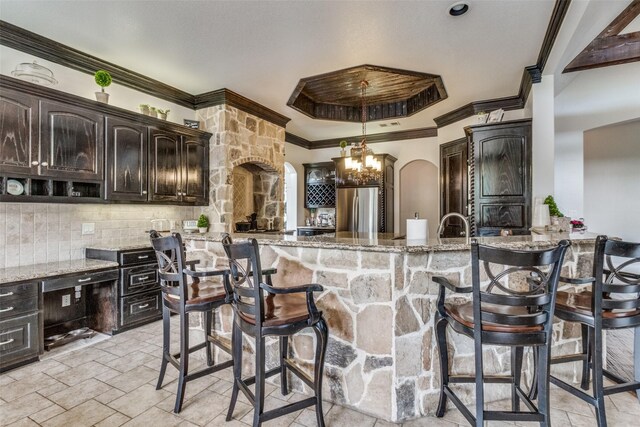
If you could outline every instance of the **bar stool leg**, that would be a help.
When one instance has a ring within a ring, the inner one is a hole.
[[[322,385],[324,362],[328,340],[328,328],[324,319],[319,320],[313,328],[317,338],[314,373],[314,384],[316,399],[316,415],[318,427],[325,427],[322,404]]]
[[[242,333],[238,326],[234,323],[232,329],[232,343],[233,365],[233,374],[234,378],[231,398],[228,412],[226,418],[226,422],[231,421],[238,395],[239,389],[239,381],[241,380],[242,372]]]
[[[584,391],[589,389],[590,375],[590,370],[591,356],[589,340],[589,328],[587,325],[581,324],[582,346],[582,353],[584,356],[582,367],[582,372],[581,387]]]
[[[445,387],[448,386],[449,376],[448,353],[446,338],[446,333],[447,321],[438,314],[436,314],[435,321],[436,337],[437,345],[439,350],[440,364],[440,394],[439,403],[436,412],[436,417],[443,417],[446,409],[447,397],[445,391]]]
[[[550,347],[546,346],[538,346],[534,351],[538,353],[538,376],[537,384],[538,396],[538,410],[544,416],[545,420],[539,424],[543,427],[547,427],[551,425],[550,420],[549,390],[550,386],[549,383],[550,355]]]
[[[205,344],[207,363],[208,366],[213,366],[214,362],[213,357],[212,346],[213,346],[209,339],[212,333],[212,311],[204,311],[203,314],[204,329],[205,339]]]
[[[180,413],[183,402],[186,385],[186,377],[188,373],[189,349],[189,317],[188,313],[180,313],[181,320],[180,321],[180,351],[178,388],[176,397],[176,401],[174,411],[176,413]]]
[[[287,375],[286,368],[285,360],[288,356],[288,336],[281,336],[280,339],[280,351],[281,383],[281,391],[282,395],[287,395],[288,393]]]
[[[475,377],[476,399],[476,427],[484,427],[484,385],[483,362],[482,346],[479,337],[474,337],[475,345],[475,353],[474,357],[475,361]]]
[[[512,387],[512,411],[519,411],[520,405],[520,401],[519,396],[516,389],[520,387],[521,383],[522,364],[523,354],[523,347],[513,346],[511,348],[511,365]]]
[[[602,335],[602,329],[597,327],[590,330],[591,351],[593,371],[593,388],[594,392],[596,417],[598,427],[606,427],[607,425],[604,398],[603,382]]]
[[[161,389],[163,380],[165,375],[166,369],[170,355],[170,312],[168,308],[163,305],[163,310],[162,308],[163,316],[162,328],[163,330],[163,345],[161,366],[158,380],[156,390]]]
[[[264,338],[258,335],[256,338],[255,353],[255,393],[254,410],[253,427],[259,427],[261,424],[260,418],[264,410],[264,400],[265,398],[264,394],[265,386],[265,343]]]

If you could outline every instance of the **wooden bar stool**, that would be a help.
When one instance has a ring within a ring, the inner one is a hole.
[[[231,301],[230,284],[228,280],[228,270],[208,271],[197,272],[187,266],[181,235],[176,232],[170,236],[162,237],[153,229],[150,233],[151,242],[156,254],[162,296],[163,312],[163,353],[161,367],[156,389],[161,389],[168,362],[179,370],[178,385],[174,413],[180,413],[182,406],[187,382],[234,365],[232,360],[214,365],[212,350],[212,343],[231,355],[231,349],[212,334],[212,315],[214,310]],[[189,317],[190,313],[202,313],[205,331],[205,342],[189,347]],[[180,348],[178,353],[170,353],[170,313],[178,313],[180,327]],[[206,349],[207,367],[189,374],[189,354],[204,348]],[[222,277],[222,285],[207,279],[215,276]],[[193,279],[191,284],[187,284],[187,275]]]
[[[313,298],[313,292],[321,292],[324,288],[318,284],[305,285],[289,288],[274,287],[264,282],[260,263],[259,248],[255,239],[233,244],[229,235],[223,237],[223,245],[229,260],[233,295],[234,323],[232,334],[232,341],[234,365],[234,383],[227,421],[231,420],[239,390],[243,392],[254,408],[253,426],[258,427],[263,422],[315,405],[318,426],[324,426],[321,391],[324,362],[328,336],[328,328],[321,312],[318,311]],[[264,411],[265,389],[265,379],[277,374],[281,374],[281,389],[283,396],[289,393],[286,376],[287,370],[293,373],[314,390],[314,396],[268,411]],[[288,356],[288,336],[310,327],[314,330],[317,339],[313,378],[298,367]],[[255,338],[255,377],[242,379],[242,332]],[[265,365],[265,339],[269,336],[280,337],[280,366],[267,371]],[[248,387],[255,383],[255,395]]]
[[[433,277],[434,281],[440,285],[435,322],[437,344],[439,349],[441,384],[440,399],[436,415],[442,418],[449,397],[471,425],[483,426],[484,421],[502,420],[507,421],[536,421],[545,426],[550,426],[549,387],[549,363],[554,305],[559,276],[568,242],[562,240],[557,247],[545,250],[529,251],[514,251],[480,245],[474,240],[471,245],[472,277],[472,286],[459,288],[453,285],[445,277]],[[448,325],[456,332],[473,339],[475,347],[475,376],[450,375],[446,329]],[[506,376],[485,376],[483,372],[483,345],[511,346],[511,374]],[[521,388],[522,351],[524,346],[531,346],[537,354],[539,363],[537,373],[538,407]],[[484,407],[484,383],[501,383],[512,384],[512,411],[487,411]],[[476,412],[474,416],[458,397],[451,387],[451,383],[475,383],[476,395]],[[472,293],[472,302],[457,304],[445,302],[445,289],[458,293]],[[490,280],[485,290],[481,283],[481,268]],[[520,411],[520,401],[524,402],[529,411]],[[518,277],[514,285],[508,282],[509,277]],[[527,286],[517,285],[525,276]]]
[[[582,353],[559,357],[551,359],[553,364],[582,361],[582,375],[581,388],[588,391],[590,372],[593,372],[593,396],[586,393],[554,376],[550,377],[552,383],[578,397],[595,407],[598,426],[603,427],[607,425],[605,411],[604,396],[627,391],[640,390],[640,382],[627,380],[603,368],[603,330],[630,328],[640,328],[640,273],[629,271],[630,266],[640,264],[640,243],[610,240],[605,236],[598,236],[595,245],[593,269],[593,277],[582,279],[559,279],[563,282],[574,284],[591,284],[590,289],[584,292],[558,292],[555,315],[562,320],[580,323],[582,328]],[[603,376],[612,380],[616,385],[604,387]],[[640,354],[635,353],[636,369],[640,364]]]

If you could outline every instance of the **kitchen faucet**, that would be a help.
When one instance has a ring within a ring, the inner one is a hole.
[[[437,230],[437,237],[439,238],[444,228],[445,221],[451,217],[458,217],[462,219],[464,223],[465,229],[465,236],[468,243],[470,236],[470,228],[468,219],[464,216],[459,213],[455,212],[450,212],[452,213],[445,214],[442,218],[440,222],[439,226]]]

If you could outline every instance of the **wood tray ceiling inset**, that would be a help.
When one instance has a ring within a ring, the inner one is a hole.
[[[366,95],[368,121],[372,121],[404,117],[408,117],[446,98],[447,94],[440,76],[438,75],[371,65],[363,65],[301,79],[292,94],[287,105],[308,116],[317,119],[351,122],[361,122],[361,81],[366,80],[369,84]]]

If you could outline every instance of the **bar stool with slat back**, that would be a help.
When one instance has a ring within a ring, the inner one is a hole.
[[[578,285],[591,283],[590,289],[584,292],[558,292],[555,316],[563,320],[580,323],[582,328],[582,354],[560,356],[552,359],[552,364],[582,361],[582,375],[581,388],[588,391],[590,372],[593,372],[593,397],[586,393],[554,376],[550,377],[552,383],[578,397],[595,407],[598,426],[603,427],[607,425],[604,400],[604,396],[625,391],[640,390],[640,382],[626,380],[603,368],[603,330],[634,328],[640,328],[640,273],[628,270],[633,265],[640,266],[640,243],[610,240],[605,236],[598,236],[595,245],[593,269],[593,277],[582,279],[570,279],[560,278],[562,282]],[[640,363],[638,343],[636,343],[635,363],[637,370]],[[612,386],[604,387],[603,376],[617,383]]]
[[[558,280],[568,242],[562,240],[558,246],[550,249],[530,251],[518,251],[481,246],[474,240],[471,245],[472,287],[456,287],[443,277],[433,277],[434,281],[440,285],[435,321],[436,337],[439,350],[441,383],[440,399],[436,414],[440,418],[445,413],[447,398],[451,399],[471,425],[482,426],[484,421],[494,420],[515,421],[537,421],[544,426],[550,426],[549,387],[549,360],[552,332],[553,313]],[[474,339],[475,376],[450,375],[446,329],[448,325],[456,332]],[[511,374],[502,376],[485,376],[483,372],[483,345],[511,346]],[[531,346],[538,356],[539,364],[537,374],[538,407],[521,388],[521,375],[523,351],[524,346]],[[511,383],[512,411],[487,411],[484,406],[484,383]],[[450,387],[450,383],[475,383],[476,395],[476,412],[474,416]],[[472,293],[472,301],[459,304],[445,302],[445,289],[460,293]],[[486,291],[481,288],[481,266],[489,281]],[[528,407],[528,411],[520,411],[520,400]],[[509,284],[511,278],[515,279],[513,283]]]
[[[227,421],[232,417],[239,389],[254,406],[253,427],[259,426],[264,422],[315,404],[317,422],[319,426],[324,426],[322,407],[322,376],[329,329],[321,313],[317,310],[313,297],[313,292],[323,292],[323,287],[316,284],[298,286],[289,288],[275,287],[263,282],[258,245],[255,239],[239,243],[233,243],[229,235],[224,235],[222,244],[229,259],[233,294],[234,324],[232,335],[232,344],[234,355],[234,383]],[[265,378],[281,374],[281,391],[283,395],[288,395],[287,370],[294,374],[314,390],[314,396],[264,412],[264,402]],[[288,356],[288,337],[310,326],[317,337],[313,378],[301,370]],[[256,342],[255,349],[255,377],[242,379],[242,333],[255,337]],[[280,337],[280,365],[266,372],[265,363],[265,339],[268,336]],[[255,383],[255,395],[248,386]]]
[[[231,355],[231,348],[212,335],[212,312],[230,301],[230,284],[228,280],[228,270],[208,271],[197,271],[188,267],[186,262],[183,244],[180,234],[174,233],[170,236],[162,237],[153,229],[150,236],[158,263],[158,271],[162,293],[163,315],[163,352],[160,372],[156,389],[161,388],[168,362],[179,370],[177,393],[174,412],[179,413],[182,407],[187,382],[234,365],[232,360],[214,365],[211,343]],[[202,313],[205,331],[205,342],[189,347],[189,317],[190,313]],[[180,336],[180,349],[178,353],[170,353],[170,313],[178,313]],[[204,348],[206,349],[207,367],[189,374],[189,354]],[[215,276],[222,277],[222,284],[207,279]],[[192,284],[187,284],[187,277],[192,278]]]

